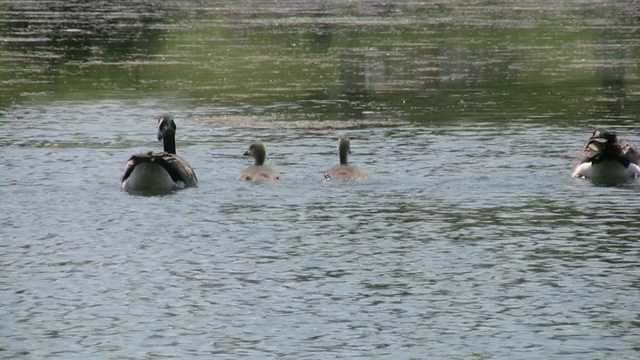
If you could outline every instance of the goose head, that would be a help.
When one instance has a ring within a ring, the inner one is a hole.
[[[158,120],[158,128],[157,135],[157,139],[163,143],[164,151],[175,154],[176,153],[175,146],[175,134],[177,128],[172,116],[168,115],[162,115]]]
[[[266,147],[262,142],[253,142],[244,154],[246,156],[252,156],[255,160],[255,165],[260,166],[264,164],[266,157],[267,152]]]

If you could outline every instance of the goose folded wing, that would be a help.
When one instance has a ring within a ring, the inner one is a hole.
[[[582,150],[580,158],[580,162],[587,162],[596,160],[604,154],[607,147],[607,143],[601,138],[590,138],[584,146]]]
[[[182,181],[187,186],[196,186],[197,182],[197,178],[195,172],[188,162],[176,154],[166,153],[162,153],[162,155],[154,157],[150,160],[161,165],[169,174],[174,181],[175,182]]]
[[[631,142],[627,141],[620,141],[619,144],[621,151],[622,155],[630,162],[635,164],[638,165],[640,164],[640,153],[636,147]]]

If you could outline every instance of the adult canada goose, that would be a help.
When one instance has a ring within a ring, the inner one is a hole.
[[[630,141],[618,140],[616,133],[601,129],[596,129],[581,150],[581,153],[571,171],[571,176],[577,178],[586,178],[596,182],[602,182],[611,183],[628,181],[631,179],[640,177],[640,153]]]
[[[198,180],[194,171],[190,164],[185,160],[176,154],[175,138],[176,126],[172,116],[164,115],[159,118],[157,135],[158,139],[163,142],[164,152],[158,152],[151,151],[132,155],[129,159],[126,165],[125,170],[120,180],[120,186],[123,190],[132,191],[153,191],[164,192],[187,187],[197,187]]]
[[[244,154],[246,156],[252,156],[255,160],[254,165],[250,166],[241,173],[240,180],[249,181],[259,181],[259,182],[279,180],[279,174],[269,167],[264,164],[267,154],[266,146],[261,142],[254,142]]]
[[[350,142],[349,138],[345,136],[341,136],[338,141],[338,154],[340,163],[332,167],[325,172],[325,179],[350,180],[361,179],[365,177],[356,166],[348,164],[348,156],[351,152],[350,147]]]

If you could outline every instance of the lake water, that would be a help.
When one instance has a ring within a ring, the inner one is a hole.
[[[8,0],[1,3],[0,163],[0,307],[0,357],[7,359],[346,359],[637,359],[640,355],[640,183],[602,187],[568,177],[572,160],[595,127],[607,127],[640,143],[640,4],[636,1],[463,1],[193,2],[97,1],[80,4]],[[134,152],[161,149],[155,138],[156,117],[164,113],[176,115],[178,152],[194,166],[201,186],[163,196],[132,196],[117,189],[127,158]],[[252,160],[241,155],[253,140],[264,140],[270,152],[268,163],[282,174],[279,182],[259,185],[236,180]],[[322,182],[324,170],[337,163],[336,140],[343,133],[353,139],[351,159],[368,177],[360,182]]]

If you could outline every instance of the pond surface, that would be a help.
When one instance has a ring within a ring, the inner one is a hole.
[[[8,359],[228,359],[232,358],[323,359],[346,358],[415,359],[637,359],[640,354],[640,195],[640,183],[601,187],[567,176],[574,156],[595,127],[606,127],[640,143],[640,6],[637,2],[565,1],[460,1],[196,2],[96,1],[81,3],[8,0],[0,3],[1,19],[0,180],[0,308],[0,357]],[[176,115],[178,152],[194,166],[201,186],[163,196],[134,196],[118,191],[118,180],[131,153],[161,148],[155,140],[155,118],[165,112]],[[240,172],[252,162],[241,154],[257,138],[268,144],[270,165],[282,174],[278,183],[254,184],[237,181]],[[368,177],[360,182],[322,182],[324,170],[337,163],[336,140],[343,133],[353,139],[351,159]]]

